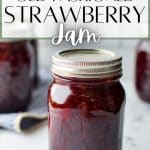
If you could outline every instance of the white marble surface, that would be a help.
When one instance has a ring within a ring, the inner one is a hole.
[[[138,98],[136,94],[134,84],[133,86],[133,81],[124,82],[124,86],[126,90],[127,99],[126,106],[125,118],[124,131],[124,149],[122,150],[150,150],[150,110],[150,104],[148,104],[142,101]]]
[[[139,100],[135,92],[134,86],[131,81],[124,81],[124,86],[126,90],[127,96],[126,111],[125,116],[124,135],[123,146],[123,150],[150,150],[150,103],[149,105]],[[48,136],[47,123],[45,122],[33,129],[28,131],[25,133],[19,134],[5,130],[0,129],[0,150],[48,150]]]

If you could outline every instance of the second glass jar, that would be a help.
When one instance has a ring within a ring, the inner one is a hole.
[[[150,40],[143,40],[139,42],[137,50],[136,59],[136,71],[135,75],[136,79],[136,86],[137,92],[139,96],[143,101],[148,102],[150,103]]]
[[[34,59],[33,53],[33,49],[31,44],[30,41],[26,40],[21,40],[17,41],[13,40],[9,40],[5,41],[1,41],[0,44],[0,113],[6,113],[10,112],[21,111],[25,109],[28,105],[30,101],[32,89],[33,68],[32,60]]]

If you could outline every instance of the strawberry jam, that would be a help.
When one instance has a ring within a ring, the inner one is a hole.
[[[139,97],[143,100],[147,102],[150,102],[150,41],[146,40],[145,41],[141,41],[138,48],[136,63],[136,87]]]
[[[4,41],[0,42],[0,113],[6,113],[11,112],[24,110],[27,106],[29,103],[31,94],[32,86],[32,66],[31,68],[32,64],[31,65],[33,54],[33,50],[31,45],[30,42],[26,41],[8,41],[2,42]]]
[[[72,50],[59,53],[59,56],[53,57],[53,65],[52,70],[54,79],[52,83],[49,88],[48,100],[49,106],[49,140],[50,146],[49,150],[121,150],[122,146],[122,137],[123,121],[125,101],[125,93],[123,88],[119,80],[121,76],[121,59],[114,56],[113,54],[112,56],[110,51],[92,50]]]

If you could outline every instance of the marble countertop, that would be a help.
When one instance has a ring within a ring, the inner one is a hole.
[[[124,81],[124,86],[126,90],[127,95],[127,99],[125,117],[124,131],[123,150],[150,150],[150,131],[149,133],[150,127],[150,105],[147,104],[139,100],[139,99],[136,94],[134,86],[131,81]],[[19,134],[6,130],[1,129],[0,132],[0,150],[34,150],[32,149],[41,150],[48,150],[48,135],[47,122],[43,122],[43,123],[37,126],[33,129],[28,130],[26,133]]]

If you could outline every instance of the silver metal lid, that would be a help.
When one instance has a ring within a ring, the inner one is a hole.
[[[75,50],[70,50],[62,51],[58,53],[54,56],[52,58],[53,63],[52,68],[52,72],[55,74],[57,74],[64,77],[70,77],[89,78],[101,78],[117,76],[121,76],[122,74],[122,57],[118,56],[118,55],[111,51],[105,50],[85,49],[73,49]]]

